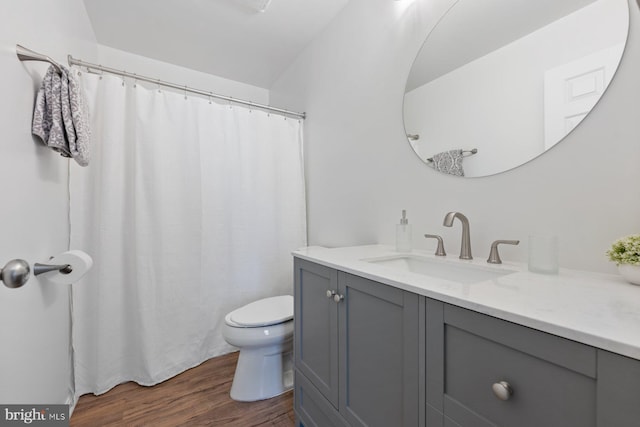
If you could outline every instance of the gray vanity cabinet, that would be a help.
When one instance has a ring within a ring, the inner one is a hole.
[[[295,372],[294,404],[298,427],[347,427],[351,426],[414,427],[640,427],[640,361],[632,359],[547,333],[448,304],[331,268],[295,258],[295,334],[294,338]]]
[[[336,426],[417,426],[419,414],[420,362],[420,330],[419,309],[420,297],[415,294],[302,260],[295,259],[295,312],[294,353],[296,369],[295,408],[300,425],[325,427]]]

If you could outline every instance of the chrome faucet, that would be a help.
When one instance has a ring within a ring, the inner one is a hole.
[[[470,231],[468,218],[461,213],[457,212],[450,212],[446,214],[443,223],[443,225],[447,227],[452,227],[454,219],[457,218],[461,221],[462,225],[462,233],[461,248],[459,258],[469,260],[473,259],[471,252],[470,235]]]

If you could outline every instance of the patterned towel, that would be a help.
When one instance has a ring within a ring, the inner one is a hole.
[[[65,157],[72,157],[80,166],[87,166],[90,158],[90,142],[91,134],[87,106],[80,82],[72,72],[65,67],[61,66],[62,73],[58,74],[55,68],[51,65],[45,75],[36,99],[32,127],[32,133],[41,138],[45,144]]]
[[[455,149],[439,153],[433,156],[432,166],[436,170],[448,174],[459,176],[464,176],[464,172],[462,164],[463,158],[463,150],[459,149]]]

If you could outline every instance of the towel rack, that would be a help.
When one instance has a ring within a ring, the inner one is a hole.
[[[465,156],[463,157],[468,157],[473,155],[477,153],[478,151],[475,147],[474,149],[468,150],[462,150],[463,155],[466,153],[469,155]],[[433,162],[433,158],[431,157],[426,159],[429,162]]]
[[[20,61],[41,61],[50,63],[56,70],[58,74],[62,73],[61,65],[48,56],[38,53],[22,46],[18,44],[16,46],[16,54]]]

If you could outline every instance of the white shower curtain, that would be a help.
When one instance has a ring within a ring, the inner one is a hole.
[[[221,105],[202,98],[125,83],[118,77],[81,73],[88,100],[93,130],[92,162],[86,169],[71,164],[70,181],[71,213],[71,247],[87,251],[95,259],[92,271],[73,287],[73,339],[76,396],[87,393],[102,393],[121,382],[134,381],[144,385],[154,385],[211,357],[231,351],[220,334],[226,312],[258,298],[292,293],[291,251],[306,244],[306,231],[301,123],[297,120],[237,106]]]

